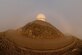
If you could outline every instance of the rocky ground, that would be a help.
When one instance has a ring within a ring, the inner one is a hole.
[[[59,53],[61,52],[57,53],[53,52],[54,53],[37,53],[30,51],[27,49],[25,49],[21,47],[21,48],[11,41],[6,38],[5,37],[5,31],[4,33],[0,33],[0,55],[55,55],[53,54],[58,55],[60,55]],[[70,50],[62,54],[61,55],[81,55],[82,51],[82,41],[77,42],[79,43],[78,48],[77,46],[74,50]]]

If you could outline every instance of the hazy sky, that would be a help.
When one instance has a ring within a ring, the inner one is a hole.
[[[8,29],[17,28],[24,25],[29,22],[35,20],[36,15],[39,13],[44,13],[46,15],[47,19],[48,23],[49,22],[65,33],[69,33],[73,35],[77,35],[75,36],[82,38],[82,0],[0,0],[0,30],[3,31]]]

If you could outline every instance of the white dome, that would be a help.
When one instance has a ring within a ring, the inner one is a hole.
[[[46,18],[44,14],[40,13],[41,14],[38,14],[36,18],[38,19],[36,20],[40,20],[45,21]]]

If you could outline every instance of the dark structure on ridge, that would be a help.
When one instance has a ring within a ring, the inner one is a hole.
[[[67,36],[65,35],[57,29],[57,28],[50,24],[50,23],[39,20],[36,20],[27,24],[23,27],[19,29],[15,30],[10,30],[3,32],[0,33],[0,55],[81,55],[82,49],[82,40],[79,39],[73,36]]]

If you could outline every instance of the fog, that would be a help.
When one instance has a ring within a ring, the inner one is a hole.
[[[36,15],[39,13],[43,13],[45,14],[47,18],[46,18],[48,22],[49,22],[55,26],[60,30],[65,33],[69,33],[70,35],[74,35],[80,38],[82,38],[82,0],[0,0],[0,31],[4,31],[10,29],[14,29],[15,27],[15,29],[25,25],[27,23],[31,21],[35,20]]]

